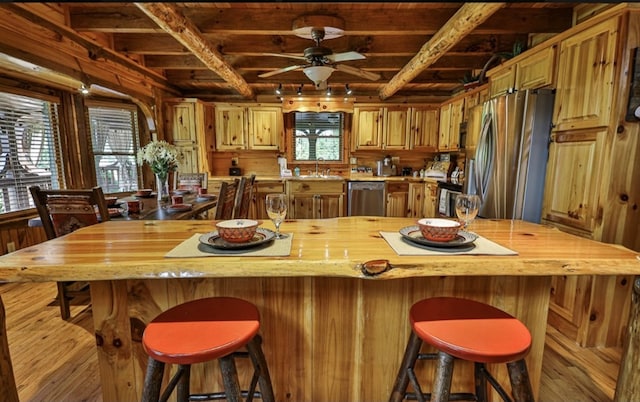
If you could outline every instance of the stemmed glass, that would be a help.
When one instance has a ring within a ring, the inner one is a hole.
[[[287,209],[287,196],[283,193],[276,193],[272,194],[266,194],[266,210],[269,218],[271,219],[275,226],[276,230],[275,239],[281,239],[287,236],[280,234],[280,226],[286,215]]]
[[[471,194],[460,194],[456,196],[455,202],[455,206],[456,214],[459,219],[463,224],[463,228],[466,229],[475,218],[477,216],[480,205],[480,200],[479,196]]]

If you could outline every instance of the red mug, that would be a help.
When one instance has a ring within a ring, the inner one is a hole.
[[[199,187],[198,190],[198,195],[202,195],[207,194],[207,188]]]
[[[172,203],[173,205],[182,204],[183,202],[183,196],[181,195],[173,195],[172,198]]]
[[[135,215],[140,213],[142,209],[142,202],[139,200],[128,200],[127,203],[127,211],[128,215]]]

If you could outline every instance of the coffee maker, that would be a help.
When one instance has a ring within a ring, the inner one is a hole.
[[[393,176],[392,160],[391,156],[388,155],[378,162],[377,160],[377,176]]]

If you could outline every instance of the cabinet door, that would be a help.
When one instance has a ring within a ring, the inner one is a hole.
[[[258,150],[278,150],[283,131],[284,123],[281,108],[275,107],[250,107],[248,110],[248,117],[249,149]]]
[[[252,207],[250,211],[250,216],[254,219],[259,219],[268,220],[269,218],[266,212],[265,198],[267,194],[274,193],[280,193],[285,192],[285,187],[283,182],[279,181],[256,181],[254,185],[254,191],[252,203]],[[290,218],[291,213],[288,213],[288,217]]]
[[[197,173],[201,172],[200,168],[199,157],[200,150],[198,146],[187,142],[185,144],[181,142],[176,142],[175,144],[177,149],[179,153],[180,159],[178,167],[178,171],[182,173]]]
[[[316,216],[313,217],[321,219],[339,217],[343,216],[343,206],[344,194],[323,194],[321,195],[316,195],[315,203],[317,204],[316,209]]]
[[[516,89],[521,90],[540,88],[553,84],[555,61],[555,55],[556,45],[541,50],[529,56],[518,62],[516,74]]]
[[[438,150],[443,151],[449,151],[449,136],[450,132],[451,112],[451,103],[441,106],[440,110],[439,123],[439,129]]]
[[[383,148],[388,149],[401,150],[405,150],[409,149],[410,127],[410,115],[409,108],[405,107],[386,107],[384,114],[384,135]]]
[[[239,150],[247,148],[247,136],[246,129],[247,125],[245,108],[241,107],[216,105],[215,113],[216,141],[216,150]]]
[[[482,126],[482,118],[483,106],[484,105],[480,104],[473,107],[468,110],[467,127],[467,131],[465,147],[468,150],[474,151],[477,146],[477,144],[480,134]]]
[[[613,101],[614,83],[615,79],[616,43],[619,18],[611,18],[561,42],[560,49],[556,97],[554,111],[554,122],[558,131],[606,126],[610,120],[611,108]]]
[[[358,108],[354,108],[353,123],[352,127],[353,145],[353,149],[382,149],[383,114],[383,109],[378,107],[362,107]]]
[[[450,151],[459,149],[460,135],[460,125],[463,121],[464,101],[464,97],[458,100],[451,103],[450,124],[447,149]]]
[[[593,230],[598,217],[598,197],[600,181],[602,176],[602,163],[603,147],[606,135],[606,129],[598,131],[594,130],[574,132],[553,133],[554,142],[551,144],[545,188],[545,196],[543,216],[546,220],[582,230],[589,233]]]
[[[387,184],[386,214],[387,217],[406,217],[408,208],[408,199],[409,183],[395,183],[391,182]]]
[[[411,111],[411,134],[412,140],[411,148],[415,150],[432,151],[437,150],[438,142],[439,113],[438,109],[430,108],[431,109],[413,108]]]
[[[407,216],[413,218],[419,219],[424,217],[425,203],[426,202],[425,195],[425,187],[424,183],[410,183],[408,191],[408,203]]]
[[[167,103],[165,109],[165,116],[166,120],[165,127],[171,132],[172,138],[174,143],[181,142],[187,142],[193,144],[197,143],[195,103]]]
[[[494,97],[502,95],[515,88],[516,65],[512,65],[502,68],[496,68],[491,74],[489,78],[489,85],[490,97]]]
[[[425,183],[425,197],[426,199],[424,205],[424,217],[429,218],[434,217],[438,217],[437,213],[437,184],[433,183]]]

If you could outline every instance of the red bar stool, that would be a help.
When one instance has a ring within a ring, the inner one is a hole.
[[[166,401],[177,385],[177,401],[200,400],[224,399],[235,402],[246,396],[249,402],[254,397],[258,397],[267,402],[275,400],[266,360],[261,348],[261,338],[259,334],[260,320],[258,309],[253,304],[241,299],[228,297],[212,297],[190,301],[176,306],[162,313],[150,322],[145,329],[142,340],[143,347],[149,357],[142,398],[143,401]],[[224,391],[207,394],[190,394],[189,382],[191,365],[218,359],[223,378]],[[239,383],[234,358],[250,356],[254,369],[254,374],[248,391],[241,391]],[[164,369],[166,363],[179,365],[177,371],[168,384],[161,397],[160,394]],[[261,391],[255,391],[258,384]],[[240,351],[245,346],[246,352]]]
[[[422,402],[426,400],[434,401],[463,400],[487,401],[487,381],[497,391],[504,401],[511,401],[510,397],[486,368],[485,363],[506,363],[509,375],[514,401],[534,401],[533,394],[524,358],[531,347],[531,334],[522,322],[505,312],[489,305],[471,300],[447,297],[436,297],[415,302],[410,311],[410,319],[412,330],[398,374],[389,401],[398,402],[406,398],[416,399]],[[474,362],[475,372],[475,393],[451,393],[450,388],[455,358]],[[438,359],[432,394],[423,393],[414,372],[414,366],[418,359]],[[425,354],[418,353],[424,341],[437,349],[437,353]],[[406,392],[410,381],[415,392]]]

